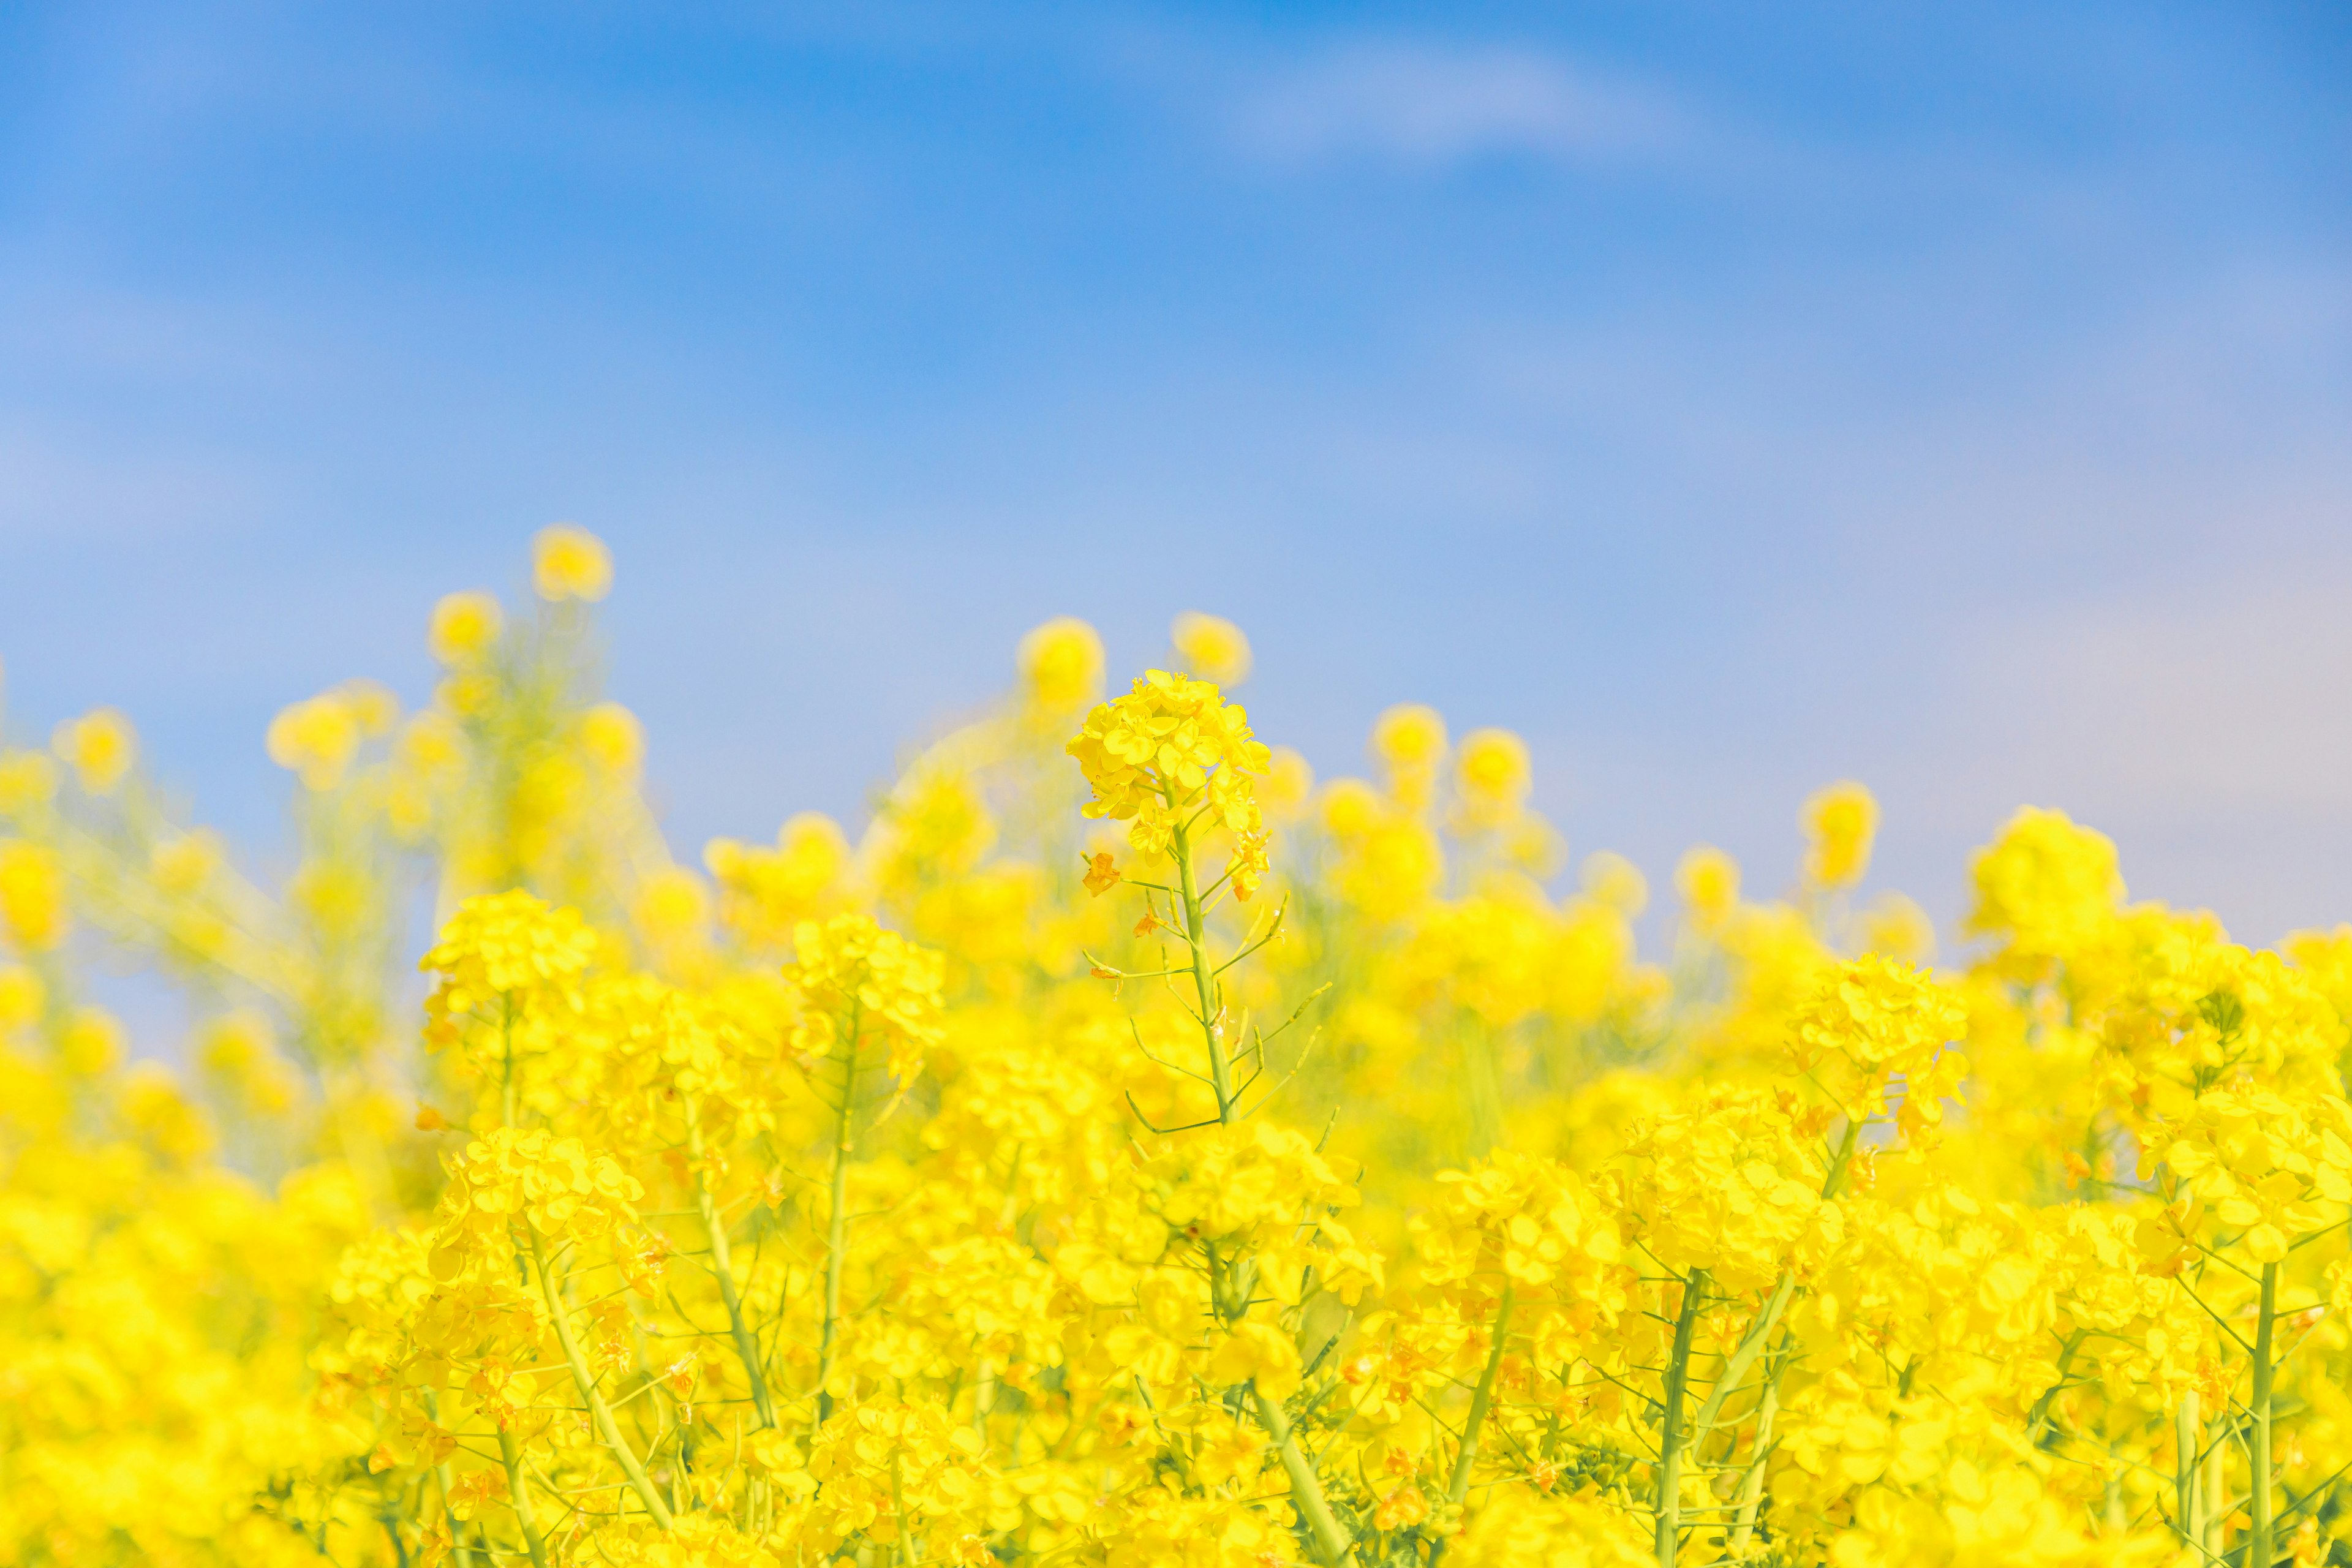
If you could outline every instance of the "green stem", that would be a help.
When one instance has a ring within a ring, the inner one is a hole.
[[[1179,869],[1181,896],[1196,991],[1199,1021],[1202,1026],[1220,1123],[1230,1123],[1234,1118],[1229,1064],[1217,1033],[1217,989],[1206,946],[1203,907],[1200,898],[1188,834],[1181,826],[1173,830],[1170,849]]]
[[[1793,1296],[1797,1279],[1792,1270],[1782,1273],[1764,1308],[1727,1362],[1694,1421],[1694,1442],[1703,1442],[1715,1425],[1726,1399],[1738,1387],[1761,1352]],[[1824,1201],[1834,1199],[1842,1187],[1859,1143],[1864,1121],[1851,1117],[1827,1171],[1822,1194]]]
[[[597,1430],[656,1524],[666,1531],[673,1527],[672,1516],[619,1427],[591,1374],[570,1326],[567,1310],[561,1297],[541,1239],[534,1228],[530,1235],[531,1252],[555,1331],[577,1388],[589,1409]]]
[[[702,1169],[703,1146],[698,1120],[690,1110],[688,1122],[695,1197],[711,1245],[713,1268],[729,1318],[735,1348],[749,1380],[754,1404],[762,1426],[773,1428],[777,1423],[756,1340],[748,1322],[731,1269],[730,1249],[726,1227],[717,1209]]]
[[[544,1544],[535,1528],[529,1494],[529,1485],[517,1442],[510,1429],[502,1424],[499,1432],[501,1457],[508,1478],[510,1501],[534,1568],[548,1568]]]
[[[1492,1394],[1504,1352],[1507,1329],[1515,1303],[1515,1288],[1507,1284],[1501,1295],[1493,1327],[1489,1353],[1467,1413],[1447,1495],[1449,1502],[1458,1508],[1466,1500],[1484,1423],[1490,1407]]]
[[[1694,1268],[1685,1280],[1664,1387],[1664,1401],[1659,1436],[1660,1454],[1655,1504],[1655,1551],[1658,1568],[1675,1568],[1679,1543],[1680,1522],[1679,1496],[1682,1453],[1681,1433],[1693,1340],[1706,1282],[1706,1271]]]
[[[1280,1405],[1253,1390],[1254,1405],[1259,1422],[1276,1448],[1290,1485],[1293,1501],[1314,1539],[1317,1561],[1327,1568],[1337,1568],[1348,1559],[1352,1542],[1329,1508],[1313,1467],[1299,1447]]]
[[[2228,1454],[2226,1403],[2221,1416],[2213,1423],[2211,1437],[2207,1446],[2203,1492],[2205,1535],[2204,1546],[2209,1558],[2221,1558],[2226,1537],[2229,1512],[2226,1471]]]
[[[2250,1486],[2251,1529],[2246,1561],[2249,1568],[2270,1568],[2274,1557],[2274,1527],[2272,1464],[2274,1364],[2272,1358],[2276,1313],[2277,1263],[2263,1266],[2257,1329],[2252,1355],[2252,1426]]]
[[[2200,1395],[2193,1387],[2183,1394],[2176,1416],[2176,1525],[2185,1542],[2200,1542],[2203,1534],[2197,1474],[2197,1458],[2200,1433]]]
[[[820,1426],[830,1417],[835,1405],[829,1388],[835,1358],[847,1230],[846,1179],[854,1151],[854,1128],[858,1047],[857,1029],[863,1026],[859,1010],[853,1005],[850,1016],[851,1029],[846,1033],[842,1087],[831,1175],[824,1314],[819,1348],[818,1407]]]
[[[1188,833],[1181,825],[1172,831],[1170,852],[1179,870],[1179,887],[1196,991],[1198,1013],[1221,1124],[1234,1121],[1235,1107],[1227,1057],[1217,1033],[1217,987],[1206,944],[1205,921]],[[1318,1561],[1327,1568],[1336,1568],[1349,1558],[1353,1542],[1335,1516],[1314,1468],[1298,1445],[1280,1405],[1253,1389],[1254,1412],[1282,1462],[1296,1510],[1313,1536]],[[1246,1258],[1236,1258],[1219,1274],[1220,1260],[1213,1242],[1208,1249],[1217,1310],[1229,1321],[1239,1319],[1248,1305],[1251,1273]]]
[[[449,1505],[453,1479],[451,1468],[446,1460],[435,1466],[435,1474],[439,1486],[446,1522],[449,1531],[453,1552],[460,1568],[472,1568],[472,1552],[460,1539],[459,1521]],[[438,1396],[428,1389],[424,1395],[427,1415],[437,1426],[439,1422]]]
[[[1780,1373],[1778,1369],[1766,1379],[1756,1414],[1756,1425],[1748,1469],[1744,1479],[1736,1516],[1730,1553],[1735,1559],[1744,1555],[1751,1539],[1764,1489],[1766,1463],[1776,1421]]]

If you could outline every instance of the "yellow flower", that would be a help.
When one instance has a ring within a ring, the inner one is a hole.
[[[887,1055],[887,1071],[904,1087],[919,1072],[923,1052],[941,1038],[940,1018],[944,967],[940,953],[914,944],[864,915],[843,915],[824,922],[803,921],[794,934],[795,957],[784,973],[802,998],[803,1015],[795,1032],[795,1047],[814,1058],[878,1049]]]
[[[545,991],[568,992],[585,973],[596,951],[596,939],[576,910],[551,907],[526,891],[474,897],[459,906],[419,964],[420,970],[443,977],[426,1005],[436,1022],[446,1026],[457,1017],[507,997]]]
[[[1095,793],[1083,812],[1092,818],[1132,819],[1130,843],[1146,854],[1165,850],[1175,830],[1199,814],[1233,835],[1234,847],[1227,868],[1237,898],[1248,898],[1265,869],[1265,835],[1250,779],[1271,764],[1267,748],[1252,738],[1244,709],[1224,703],[1216,686],[1158,670],[1135,682],[1129,694],[1095,708],[1068,748]]]
[[[0,923],[16,945],[26,951],[46,951],[61,942],[70,924],[65,881],[55,856],[47,848],[22,840],[0,841]]]
[[[433,609],[427,641],[433,657],[444,665],[456,666],[480,658],[496,644],[502,626],[502,613],[496,596],[483,591],[464,591],[445,595]]]
[[[1104,649],[1096,630],[1083,620],[1066,616],[1046,621],[1025,635],[1019,645],[1017,662],[1027,700],[1035,710],[1050,715],[1072,712],[1094,700],[1100,688],[1104,665]]]
[[[1695,925],[1704,931],[1716,927],[1738,905],[1740,883],[1740,869],[1733,857],[1711,846],[1699,845],[1685,852],[1676,868],[1675,884]]]
[[[0,965],[0,1035],[27,1027],[39,1019],[44,1006],[46,990],[38,975],[32,969],[21,965]]]
[[[1186,612],[1177,616],[1171,627],[1171,644],[1190,672],[1200,679],[1229,689],[1245,679],[1252,668],[1251,647],[1245,635],[1232,621],[1200,612]]]
[[[137,735],[130,722],[118,710],[101,707],[79,718],[58,725],[52,735],[52,746],[58,756],[74,769],[81,787],[94,795],[110,795],[135,764],[138,750]]]
[[[1864,941],[1870,950],[1914,963],[1925,961],[1935,953],[1936,933],[1932,921],[1916,902],[1900,894],[1891,893],[1881,896],[1862,917]]]
[[[1868,868],[1879,812],[1874,795],[1861,784],[1849,781],[1835,784],[1817,792],[1806,801],[1802,816],[1808,839],[1806,874],[1815,884],[1826,888],[1848,887],[1860,880]]]
[[[1970,869],[1977,897],[1962,928],[1969,933],[2000,936],[2012,953],[2024,959],[2046,959],[2081,949],[2088,939],[2112,922],[2126,894],[2114,843],[2101,833],[2077,826],[2062,812],[2026,807],[2014,814],[1990,846],[1972,857]]]
[[[559,523],[540,531],[533,540],[533,584],[541,598],[552,603],[574,600],[589,603],[600,602],[608,593],[612,579],[612,564],[608,548],[594,535],[573,524]]]
[[[1208,1373],[1212,1383],[1225,1386],[1252,1382],[1255,1393],[1277,1404],[1288,1399],[1297,1389],[1301,1375],[1300,1359],[1292,1336],[1278,1325],[1260,1318],[1241,1321],[1212,1357]]]
[[[1444,721],[1434,710],[1422,704],[1393,705],[1381,714],[1374,726],[1371,747],[1374,757],[1382,766],[1391,796],[1415,811],[1430,805],[1439,771],[1447,752],[1448,737]]]
[[[125,1053],[125,1036],[121,1025],[111,1014],[100,1007],[86,1006],[76,1010],[58,1037],[58,1048],[61,1065],[69,1072],[81,1077],[93,1077],[119,1064]]]
[[[600,767],[617,777],[634,777],[641,763],[644,749],[642,727],[633,713],[618,702],[604,702],[592,708],[581,717],[579,733],[583,747]]]
[[[0,819],[16,817],[52,799],[57,786],[56,766],[49,757],[37,752],[23,751],[0,754]]]
[[[362,740],[360,716],[342,692],[331,692],[290,705],[277,715],[268,730],[267,749],[273,763],[297,773],[306,789],[326,791],[340,782]]]
[[[1582,871],[1583,889],[1587,897],[1619,912],[1628,920],[1636,919],[1646,906],[1649,889],[1645,877],[1630,861],[1613,852],[1601,851],[1587,858]]]
[[[1507,822],[1518,814],[1531,787],[1531,763],[1523,739],[1507,730],[1486,727],[1464,736],[1457,756],[1458,784],[1466,814],[1475,826],[1493,826]]]

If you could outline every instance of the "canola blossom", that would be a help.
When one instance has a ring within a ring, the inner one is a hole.
[[[858,831],[811,812],[679,858],[646,801],[644,729],[598,691],[593,609],[616,585],[604,544],[567,525],[536,541],[530,605],[455,593],[425,622],[440,682],[419,710],[362,680],[293,702],[261,738],[295,795],[292,868],[268,878],[160,791],[131,719],[107,709],[0,746],[0,1562],[200,1564],[1249,1568],[2309,1564],[2352,1562],[2351,926],[2247,949],[2206,914],[2128,900],[2116,846],[2053,809],[2022,809],[1974,858],[1963,951],[1940,966],[1917,905],[1861,901],[1879,807],[1850,781],[1802,802],[1801,881],[1769,898],[1719,848],[1696,844],[1673,870],[1659,952],[1635,939],[1653,884],[1613,854],[1570,864],[1519,737],[1400,704],[1374,725],[1367,775],[1319,781],[1232,700],[1253,654],[1231,622],[1188,614],[1162,662],[1108,697],[1101,640],[1068,617],[1022,639],[1006,696],[910,758]],[[134,1042],[102,1000],[131,963],[184,998],[185,1040]]]

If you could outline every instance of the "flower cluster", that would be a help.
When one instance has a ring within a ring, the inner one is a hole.
[[[105,708],[0,745],[0,1561],[773,1568],[788,1563],[1386,1568],[2317,1563],[2352,1560],[2352,926],[2250,948],[2205,914],[2127,900],[2116,845],[2053,810],[2019,812],[1976,857],[1963,948],[1941,961],[1919,906],[1870,886],[1877,803],[1847,783],[1801,805],[1802,869],[1777,893],[1708,845],[1682,858],[1662,917],[1642,869],[1604,849],[1571,859],[1519,738],[1405,703],[1378,717],[1359,777],[1260,744],[1223,691],[1250,674],[1250,639],[1217,616],[1180,618],[1162,672],[1101,704],[1101,639],[1066,616],[1022,640],[1002,700],[912,754],[859,826],[808,812],[676,856],[646,797],[645,729],[599,691],[594,609],[614,585],[604,544],[567,525],[536,541],[527,605],[457,593],[429,617],[437,682],[413,710],[366,681],[293,701],[266,737],[297,797],[287,874],[268,877],[155,786],[131,720]],[[104,1005],[126,954],[186,999],[188,1039]],[[436,910],[420,1008],[414,921]]]
[[[1129,841],[1146,855],[1165,852],[1175,837],[1219,826],[1233,837],[1234,847],[1225,870],[1237,898],[1247,900],[1266,873],[1265,828],[1252,781],[1270,769],[1269,749],[1253,738],[1243,708],[1225,702],[1215,684],[1155,670],[1135,682],[1129,694],[1094,708],[1067,748],[1095,794],[1084,808],[1086,816],[1130,821]]]

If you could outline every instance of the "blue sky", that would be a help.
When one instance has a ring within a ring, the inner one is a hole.
[[[1003,683],[1018,633],[1055,612],[1096,620],[1121,672],[1150,660],[1178,609],[1231,615],[1259,646],[1258,729],[1343,771],[1380,708],[1406,698],[1529,736],[1544,803],[1580,850],[1617,847],[1661,874],[1691,840],[1721,842],[1769,889],[1790,875],[1797,801],[1826,779],[1863,777],[1887,806],[1878,882],[1957,914],[1967,851],[2021,802],[2063,805],[2118,837],[2135,892],[2209,905],[2252,939],[2352,910],[2352,24],[2328,5],[940,6],[76,5],[0,10],[0,651],[20,732],[104,700],[124,707],[203,814],[266,841],[286,795],[259,742],[276,708],[355,672],[422,694],[424,612],[447,588],[515,584],[531,530],[576,519],[615,546],[614,689],[644,715],[675,836],[760,835],[805,805],[852,815],[904,739]]]

